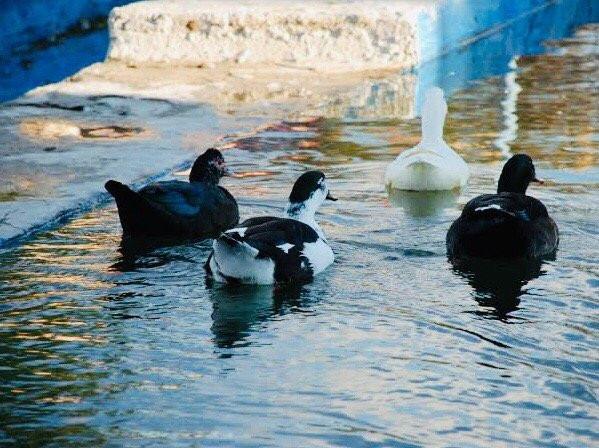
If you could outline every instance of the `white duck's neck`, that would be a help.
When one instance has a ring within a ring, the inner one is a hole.
[[[447,111],[447,104],[443,97],[443,92],[437,88],[428,90],[422,112],[422,135],[421,146],[425,146],[429,148],[437,145],[441,146],[444,142],[443,137],[443,133],[444,123]]]
[[[315,230],[321,238],[324,238],[324,234],[315,220],[315,214],[318,208],[319,204],[316,204],[316,200],[310,199],[306,200],[306,201],[298,203],[288,203],[285,209],[284,216],[286,218],[294,219],[302,222]]]

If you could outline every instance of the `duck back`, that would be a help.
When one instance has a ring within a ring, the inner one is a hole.
[[[333,261],[333,253],[329,246],[322,241],[316,231],[309,226],[299,221],[287,218],[261,217],[249,219],[240,224],[238,228],[229,230],[215,240],[212,253],[206,266],[211,273],[229,282],[235,280],[244,283],[270,284],[277,282],[295,282],[302,283],[310,280],[316,274],[320,272]]]
[[[446,241],[447,250],[450,257],[469,256],[488,258],[517,258],[521,257],[534,258],[550,254],[556,250],[559,239],[557,227],[554,221],[550,218],[544,205],[536,199],[520,193],[503,193],[482,195],[468,202],[464,208],[460,217],[453,223],[448,232]]]

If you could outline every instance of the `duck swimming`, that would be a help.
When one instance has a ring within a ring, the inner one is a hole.
[[[551,254],[556,250],[559,242],[558,228],[541,201],[525,194],[530,182],[541,182],[536,177],[535,167],[531,158],[524,154],[517,154],[510,158],[504,166],[498,183],[497,194],[484,194],[469,201],[465,206],[460,217],[451,225],[446,237],[446,246],[449,257],[470,256],[486,258],[536,258]]]
[[[284,216],[280,218],[269,216],[251,218],[243,222],[236,228],[227,231],[214,241],[213,250],[206,263],[206,269],[218,282],[227,282],[255,284],[271,284],[279,282],[306,282],[322,271],[334,261],[334,254],[315,218],[316,212],[325,199],[337,200],[330,195],[324,174],[319,171],[308,171],[300,176],[294,184]]]
[[[218,184],[222,177],[229,174],[222,155],[218,150],[210,148],[197,158],[191,169],[188,182],[174,180],[153,183],[135,192],[125,185],[114,180],[109,180],[105,185],[106,190],[115,198],[122,227],[124,237],[150,237],[205,238],[218,236],[221,232],[238,224],[239,215],[237,202],[229,192]]]
[[[451,148],[443,141],[443,132],[444,122],[447,111],[447,104],[440,88],[434,87],[426,90],[422,114],[422,138],[419,144],[412,148],[402,152],[387,168],[385,174],[385,184],[389,189],[420,191],[437,191],[458,189],[466,185],[469,175],[469,169],[464,160]]]

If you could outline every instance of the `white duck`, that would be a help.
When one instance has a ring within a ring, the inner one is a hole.
[[[443,141],[443,130],[447,107],[442,90],[436,86],[427,90],[425,94],[425,100],[422,112],[422,138],[420,143],[414,147],[401,153],[387,168],[385,174],[385,185],[390,189],[421,191],[434,191],[458,189],[466,185],[469,175],[469,169],[464,160],[451,148]]]

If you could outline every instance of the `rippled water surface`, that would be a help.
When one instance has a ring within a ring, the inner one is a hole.
[[[280,124],[239,142],[225,155],[241,176],[224,183],[240,201],[243,217],[281,211],[294,178],[307,168],[325,171],[339,202],[324,205],[318,217],[336,252],[336,263],[315,281],[298,289],[210,285],[202,268],[210,247],[208,241],[160,248],[136,255],[119,252],[120,228],[113,203],[34,238],[0,257],[0,436],[7,446],[266,446],[553,446],[586,447],[599,444],[597,390],[599,386],[598,332],[599,280],[599,70],[596,27],[588,27],[571,39],[557,43],[548,55],[518,58],[508,75],[483,80],[451,95],[446,131],[447,141],[465,156],[472,169],[470,184],[460,196],[388,195],[381,184],[384,169],[397,153],[419,141],[419,120],[344,119]],[[549,180],[543,187],[532,187],[529,193],[543,200],[561,229],[561,243],[556,258],[535,264],[452,266],[445,256],[444,234],[468,198],[493,189],[506,154],[525,151],[534,157],[538,173]]]

